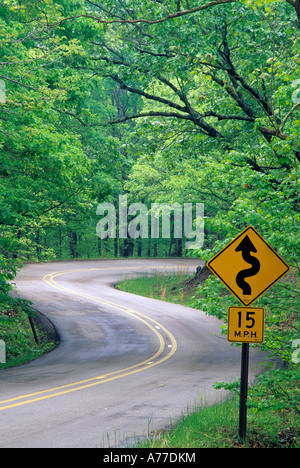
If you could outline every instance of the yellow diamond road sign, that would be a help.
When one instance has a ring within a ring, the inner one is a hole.
[[[252,303],[262,295],[284,275],[290,270],[289,266],[273,249],[252,226],[249,226],[232,241],[209,261],[207,265],[211,271],[215,274],[236,297],[243,304],[247,306]]]

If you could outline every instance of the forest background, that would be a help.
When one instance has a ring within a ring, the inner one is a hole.
[[[0,0],[0,287],[1,319],[10,321],[13,311],[25,306],[10,294],[17,270],[28,261],[138,256],[179,256],[192,255],[207,261],[245,227],[251,224],[292,267],[290,275],[269,291],[256,305],[263,305],[267,312],[266,340],[262,348],[284,360],[285,367],[264,375],[264,397],[257,405],[299,411],[299,359],[296,352],[299,347],[299,294],[296,289],[299,263],[300,61],[300,0],[294,0],[188,0],[100,0]],[[143,203],[150,207],[152,203],[205,203],[205,238],[203,248],[186,252],[183,238],[149,239],[99,239],[96,234],[97,206],[104,202],[112,203],[118,211],[118,198],[127,193],[128,203]],[[216,278],[211,277],[197,289],[193,305],[226,320],[227,308],[235,301]]]

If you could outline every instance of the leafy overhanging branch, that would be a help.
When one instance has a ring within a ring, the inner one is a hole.
[[[165,17],[153,20],[143,19],[126,19],[122,18],[107,20],[109,19],[104,19],[98,16],[93,15],[89,14],[82,14],[76,15],[61,19],[60,21],[51,26],[57,26],[63,23],[63,22],[80,18],[87,18],[95,20],[99,23],[106,24],[112,24],[116,23],[121,24],[134,24],[145,23],[150,25],[155,24],[166,22],[166,21],[199,12],[215,6],[224,4],[237,2],[237,0],[214,0],[206,4],[193,8],[189,8],[185,10],[179,11],[174,12],[176,13],[171,13],[166,16]],[[99,5],[93,2],[88,1],[95,6],[100,7]]]
[[[185,117],[183,114],[171,115],[164,115],[167,116],[176,116],[182,119],[189,120],[199,127],[208,135],[214,138],[224,139],[224,136],[217,130],[209,124],[205,122],[202,115],[196,111],[189,105],[184,107],[164,98],[155,95],[151,95],[148,93],[135,87],[125,84],[119,77],[115,75],[109,76],[114,80],[120,84],[121,88],[144,97],[149,100],[153,100],[160,103],[168,105],[169,107],[174,108],[181,111],[186,112]],[[162,112],[160,115],[163,116]],[[155,115],[159,115],[158,113]]]
[[[113,124],[122,123],[142,117],[152,117],[157,116],[175,118],[191,122],[205,134],[213,138],[225,141],[227,149],[232,149],[233,142],[226,141],[225,130],[223,126],[218,128],[217,122],[224,121],[243,121],[255,124],[265,116],[269,121],[271,125],[260,124],[257,128],[269,144],[274,136],[284,141],[287,137],[283,130],[287,119],[298,106],[292,108],[282,122],[274,112],[273,107],[266,94],[259,91],[243,74],[238,68],[232,57],[231,50],[227,36],[229,26],[224,20],[224,25],[220,29],[222,36],[221,44],[218,48],[219,58],[217,62],[201,61],[205,68],[202,73],[210,76],[216,84],[226,92],[235,103],[236,111],[229,110],[228,115],[213,108],[199,112],[192,104],[182,86],[177,87],[171,79],[167,79],[164,74],[150,68],[138,62],[132,63],[127,59],[110,44],[93,40],[89,43],[105,49],[108,54],[93,55],[89,58],[93,61],[101,60],[106,61],[112,68],[110,72],[102,75],[110,78],[116,82],[121,89],[140,96],[147,100],[159,103],[162,108],[158,110],[136,113],[111,119],[107,124]],[[176,12],[155,20],[137,19],[137,10],[133,11],[122,4],[123,11],[118,14],[111,9],[106,9],[101,5],[89,0],[87,1],[102,12],[98,15],[79,15],[63,19],[62,21],[82,17],[87,17],[102,23],[111,24],[115,23],[124,24],[134,24],[141,35],[146,37],[150,32],[142,29],[142,23],[149,24],[156,24],[225,3],[235,3],[228,1],[222,1],[210,2],[195,8],[190,8]],[[158,92],[150,93],[133,78],[135,71],[141,76],[152,76],[154,80],[168,87],[174,94],[175,99],[162,95]],[[133,46],[141,57],[146,54],[150,56],[172,58],[179,54],[167,49],[151,49],[151,45],[146,47],[137,40]],[[287,0],[294,8],[298,5],[297,1]],[[207,118],[217,118],[215,123],[210,119],[208,124]],[[299,152],[295,151],[295,155],[299,159]],[[122,70],[127,69],[124,76]],[[80,117],[75,116],[79,122]],[[219,77],[221,72],[224,77]],[[257,165],[254,161],[255,169]],[[242,111],[241,115],[238,110]]]

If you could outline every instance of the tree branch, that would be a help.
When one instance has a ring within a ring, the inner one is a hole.
[[[172,116],[168,111],[165,116],[179,117],[182,119],[189,120],[199,127],[209,136],[215,138],[219,138],[224,140],[224,136],[217,130],[203,119],[204,115],[201,114],[196,111],[189,105],[183,107],[173,102],[160,97],[159,96],[151,95],[144,91],[132,87],[125,84],[119,77],[115,76],[109,76],[113,79],[119,83],[122,89],[125,89],[131,92],[142,96],[146,98],[166,105],[169,107],[185,112],[187,114],[178,114],[174,112]],[[162,115],[162,113],[158,114],[157,113],[154,115]]]
[[[287,3],[291,4],[294,8],[296,12],[299,24],[299,28],[300,26],[300,0],[286,0]]]
[[[217,76],[212,73],[205,73],[208,75],[218,84],[225,89],[228,94],[234,99],[240,109],[244,111],[247,116],[251,119],[255,119],[255,115],[253,111],[250,106],[246,103],[240,93],[236,93],[232,86],[229,85],[228,80],[226,82],[219,78]]]
[[[151,74],[152,76],[171,88],[174,93],[179,96],[182,101],[186,104],[186,100],[182,97],[182,94],[178,88],[170,81],[161,75],[157,73],[154,74],[151,70],[146,68],[144,69],[140,67],[136,66],[124,61],[123,59],[120,61],[115,60],[105,56],[105,57],[101,56],[99,57],[92,57],[92,60],[96,61],[97,60],[103,60],[107,62],[107,63],[111,63],[115,65],[120,65],[128,67],[138,71],[141,73],[146,74]],[[106,45],[103,46],[106,47]]]
[[[186,10],[178,11],[175,13],[167,15],[166,17],[154,20],[140,19],[134,19],[130,20],[128,19],[124,19],[104,20],[97,16],[86,14],[77,15],[66,18],[64,18],[51,26],[56,26],[66,21],[81,18],[89,18],[103,24],[111,24],[115,23],[122,24],[139,24],[137,23],[156,24],[161,23],[172,19],[180,17],[207,9],[211,7],[228,3],[233,3],[238,0],[214,0],[208,3],[194,8],[190,8]],[[111,14],[109,11],[107,14]]]
[[[280,126],[279,131],[282,132],[287,121],[287,120],[294,111],[295,110],[300,107],[300,103],[298,103],[294,105],[291,109],[286,115],[283,119]]]
[[[187,114],[182,114],[174,112],[153,111],[149,111],[144,113],[134,114],[130,116],[126,116],[123,118],[108,122],[108,125],[123,123],[127,121],[144,117],[152,117],[156,116],[167,117],[173,117],[185,120],[192,120],[192,118]]]
[[[85,127],[89,126],[89,124],[85,122],[79,117],[75,114],[71,112],[64,109],[60,109],[52,106],[51,108],[57,112],[65,114],[70,116],[76,119],[77,120]]]
[[[237,71],[231,59],[231,51],[228,43],[227,36],[227,26],[226,22],[224,26],[223,36],[223,40],[222,44],[224,49],[219,48],[219,53],[223,60],[226,66],[225,71],[226,71],[235,89],[236,94],[239,100],[243,100],[241,94],[238,89],[238,81],[242,87],[263,107],[268,116],[274,117],[272,108],[267,101],[267,100],[262,97],[256,89],[249,85],[246,81]]]
[[[38,91],[39,91],[38,88],[33,87],[22,83],[19,81],[23,78],[20,78],[20,80],[16,80],[9,78],[6,76],[4,76],[0,75],[0,78],[14,83],[20,85],[20,86],[31,90]]]
[[[203,117],[208,117],[210,116],[215,117],[219,120],[239,120],[253,122],[256,120],[252,117],[248,117],[240,115],[235,115],[231,114],[225,115],[219,114],[213,111],[208,111],[203,114]]]
[[[294,7],[295,7],[296,2],[293,0],[285,0]]]
[[[120,84],[121,88],[121,89],[125,89],[133,93],[137,94],[146,98],[146,99],[153,100],[162,104],[164,104],[175,109],[183,112],[187,112],[187,108],[175,103],[172,101],[148,93],[144,91],[125,84],[118,76],[114,75],[108,75],[108,77],[112,78],[112,79]]]

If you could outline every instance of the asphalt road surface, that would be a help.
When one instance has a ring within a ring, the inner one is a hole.
[[[18,296],[30,299],[38,310],[49,317],[59,332],[62,341],[55,350],[25,365],[0,371],[0,447],[15,448],[76,448],[125,446],[136,437],[147,437],[151,432],[168,426],[201,402],[211,403],[220,400],[222,394],[212,388],[215,381],[230,381],[240,376],[240,350],[230,345],[220,333],[220,322],[198,310],[122,292],[112,287],[119,279],[157,272],[195,271],[200,261],[183,259],[119,260],[85,261],[27,265],[17,276]],[[251,349],[250,356],[250,367],[254,367],[263,356]]]

